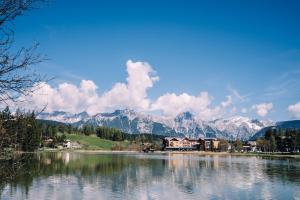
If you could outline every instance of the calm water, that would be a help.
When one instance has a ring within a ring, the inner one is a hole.
[[[2,199],[128,199],[168,199],[172,200],[187,199],[300,199],[300,161],[292,159],[270,159],[258,157],[214,156],[203,156],[187,154],[160,154],[118,153],[59,153],[27,154],[20,169],[16,170],[18,174],[12,181],[2,182],[0,186],[0,195]],[[2,175],[6,171],[2,169]]]

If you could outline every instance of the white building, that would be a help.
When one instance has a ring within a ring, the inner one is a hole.
[[[71,141],[69,140],[65,140],[63,143],[63,147],[66,148],[71,148]]]

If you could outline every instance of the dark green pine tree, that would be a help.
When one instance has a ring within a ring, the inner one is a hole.
[[[41,130],[35,118],[35,115],[33,111],[32,113],[27,115],[28,116],[24,119],[25,123],[25,130],[23,140],[22,150],[25,151],[33,151],[37,150],[40,145],[41,141]]]

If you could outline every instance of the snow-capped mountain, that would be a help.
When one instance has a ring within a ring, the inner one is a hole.
[[[38,115],[38,117],[39,119],[55,121],[71,124],[81,121],[85,121],[86,120],[90,117],[87,112],[84,112],[76,114],[72,114],[67,112],[61,111],[55,111],[51,113],[42,113]]]
[[[117,110],[112,113],[100,113],[95,115],[91,117],[86,120],[78,121],[73,125],[80,126],[86,123],[94,125],[101,126],[113,127],[122,130],[123,132],[135,134],[133,133],[151,133],[161,135],[167,135],[172,136],[179,135],[175,131],[165,124],[155,120],[152,116],[142,113],[138,113],[133,110],[126,109],[124,110]]]
[[[218,133],[225,136],[225,138],[235,139],[238,138],[245,140],[248,139],[257,132],[263,128],[272,125],[272,122],[268,121],[265,121],[253,120],[249,118],[240,116],[236,116],[226,119],[220,119],[209,122],[209,126],[215,130]]]
[[[73,114],[60,111],[56,111],[52,113],[43,113],[38,116],[39,119],[57,121],[74,125],[75,126],[81,126],[84,124],[90,124],[100,126],[105,126],[117,128],[124,132],[133,134],[136,133],[149,133],[170,136],[185,136],[193,138],[206,137],[215,137],[233,140],[237,138],[247,140],[257,132],[265,127],[272,125],[272,122],[266,121],[253,120],[245,117],[238,116],[225,119],[219,119],[212,121],[202,121],[189,112],[185,112],[180,114],[173,119],[141,113],[128,109],[123,110],[117,110],[111,113],[100,113],[90,117],[86,112],[84,112],[77,114]]]

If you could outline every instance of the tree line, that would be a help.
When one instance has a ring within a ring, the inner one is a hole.
[[[158,141],[160,141],[166,136],[161,135],[149,134],[148,133],[142,134],[132,134],[121,132],[120,130],[113,128],[100,126],[96,128],[96,135],[101,138],[104,139],[106,139],[114,141],[124,141],[124,140],[140,142],[145,143],[150,143]]]
[[[11,150],[32,151],[36,150],[40,144],[41,138],[39,126],[35,117],[35,112],[30,112],[24,113],[17,110],[13,115],[7,106],[3,111],[0,112],[0,152],[3,153]]]
[[[57,144],[62,143],[67,138],[66,134],[80,134],[88,136],[91,135],[96,135],[100,138],[115,141],[123,141],[125,140],[139,142],[150,142],[159,141],[163,136],[148,134],[132,134],[124,133],[117,129],[108,127],[96,126],[86,124],[80,127],[78,127],[67,124],[56,122],[36,119],[36,112],[22,112],[18,110],[12,114],[8,106],[4,110],[0,111],[0,151],[4,152],[8,150],[13,151],[34,151],[43,145],[43,141],[49,139],[53,140],[53,147]]]
[[[42,120],[38,120],[41,125],[42,123],[42,134],[43,138],[49,138],[56,139],[54,138],[58,136],[56,135],[67,134],[80,134],[88,136],[93,135],[95,135],[102,139],[104,139],[114,141],[125,141],[123,140],[142,142],[150,142],[157,141],[165,137],[161,135],[149,134],[147,133],[143,134],[135,134],[125,133],[121,131],[118,129],[111,127],[100,126],[88,124],[85,124],[81,126],[73,126],[69,124],[66,124],[52,121]]]
[[[261,148],[262,151],[267,152],[299,152],[300,150],[300,131],[299,129],[291,128],[270,128],[270,129],[266,131],[265,135],[262,137],[257,139],[257,146]]]

